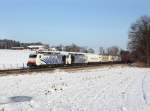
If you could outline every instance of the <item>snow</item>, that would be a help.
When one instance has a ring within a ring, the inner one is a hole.
[[[17,68],[26,67],[27,61],[30,53],[32,53],[31,51],[27,50],[2,50],[1,48],[0,53],[0,69],[10,69]]]
[[[48,72],[36,73],[19,75],[1,76],[0,79],[0,111],[150,111],[150,69],[148,68],[140,68],[124,66],[125,67],[119,66],[112,67],[104,67],[92,69],[88,68],[87,70],[60,70],[58,69],[54,71]]]

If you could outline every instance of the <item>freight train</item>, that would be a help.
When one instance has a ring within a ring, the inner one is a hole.
[[[27,66],[31,67],[40,66],[53,66],[66,65],[70,66],[68,65],[77,65],[92,64],[109,63],[116,63],[121,62],[121,57],[119,56],[105,55],[101,55],[90,53],[71,52],[57,51],[42,51],[34,54],[30,54],[29,57],[27,64]]]

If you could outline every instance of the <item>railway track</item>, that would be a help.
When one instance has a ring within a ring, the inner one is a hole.
[[[15,69],[1,70],[0,71],[0,75],[5,75],[14,74],[25,73],[40,72],[49,71],[53,71],[57,69],[75,69],[86,68],[91,67],[95,67],[99,66],[97,67],[104,66],[110,66],[119,65],[117,64],[112,64],[108,63],[110,64],[97,64],[83,65],[79,65],[65,66],[50,67],[46,67],[38,68],[40,67],[36,68],[29,68]]]

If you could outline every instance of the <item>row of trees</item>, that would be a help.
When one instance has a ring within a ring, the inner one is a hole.
[[[103,47],[99,47],[99,54],[103,54],[102,55],[104,54],[115,55],[120,55],[121,49],[118,48],[120,47],[115,46],[111,46],[113,47],[109,47],[105,49]]]
[[[136,22],[132,24],[129,32],[129,38],[128,49],[130,50],[131,54],[131,55],[135,60],[140,61],[141,61],[147,64],[147,66],[150,66],[150,16],[143,16],[139,18]]]
[[[22,43],[18,41],[13,40],[3,39],[4,40],[0,40],[0,49],[11,49],[13,47],[22,47],[27,48],[27,46],[32,45],[42,45],[44,44],[40,42],[32,43]],[[64,46],[62,45],[54,46],[57,50],[62,51],[77,52],[91,53],[95,53],[95,50],[91,48],[86,47],[82,47],[75,44],[73,44]],[[111,47],[110,47],[106,49],[105,49],[102,47],[99,48],[99,54],[105,54],[118,55],[119,51],[119,48],[115,46]]]
[[[91,53],[95,53],[94,49],[85,47],[82,47],[75,44],[70,44],[72,45],[67,45],[65,46],[61,45],[55,46],[56,49],[60,51],[64,51],[73,52],[78,52]]]
[[[32,45],[42,45],[42,43],[41,42],[31,43],[22,43],[18,41],[13,40],[3,39],[4,40],[0,40],[0,49],[9,49],[13,47],[22,47],[27,48],[27,46]]]
[[[22,43],[18,41],[13,40],[3,39],[4,40],[0,40],[0,49],[11,49],[13,47],[22,47],[27,48],[27,46],[32,45],[42,45],[44,44],[40,42],[32,43]],[[61,51],[76,52],[92,53],[95,53],[95,50],[91,48],[86,47],[82,47],[75,44],[70,44],[72,45],[68,45],[64,46],[65,45],[51,46],[54,47],[58,50]],[[106,49],[105,49],[102,47],[99,48],[99,54],[106,54],[115,55],[119,55],[119,51],[120,52],[118,47],[114,46],[110,47]]]
[[[86,47],[82,47],[75,44],[73,44],[65,46],[61,45],[55,46],[57,50],[61,51],[76,52],[92,53],[95,53],[95,50],[91,48]],[[119,55],[121,50],[116,46],[111,46],[113,47],[110,47],[106,49],[102,47],[99,47],[99,52],[97,53],[104,55],[104,54],[115,55]]]

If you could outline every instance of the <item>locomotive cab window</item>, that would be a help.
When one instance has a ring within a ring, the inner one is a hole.
[[[33,55],[29,55],[29,58],[36,58],[38,56],[35,54],[31,54]]]

